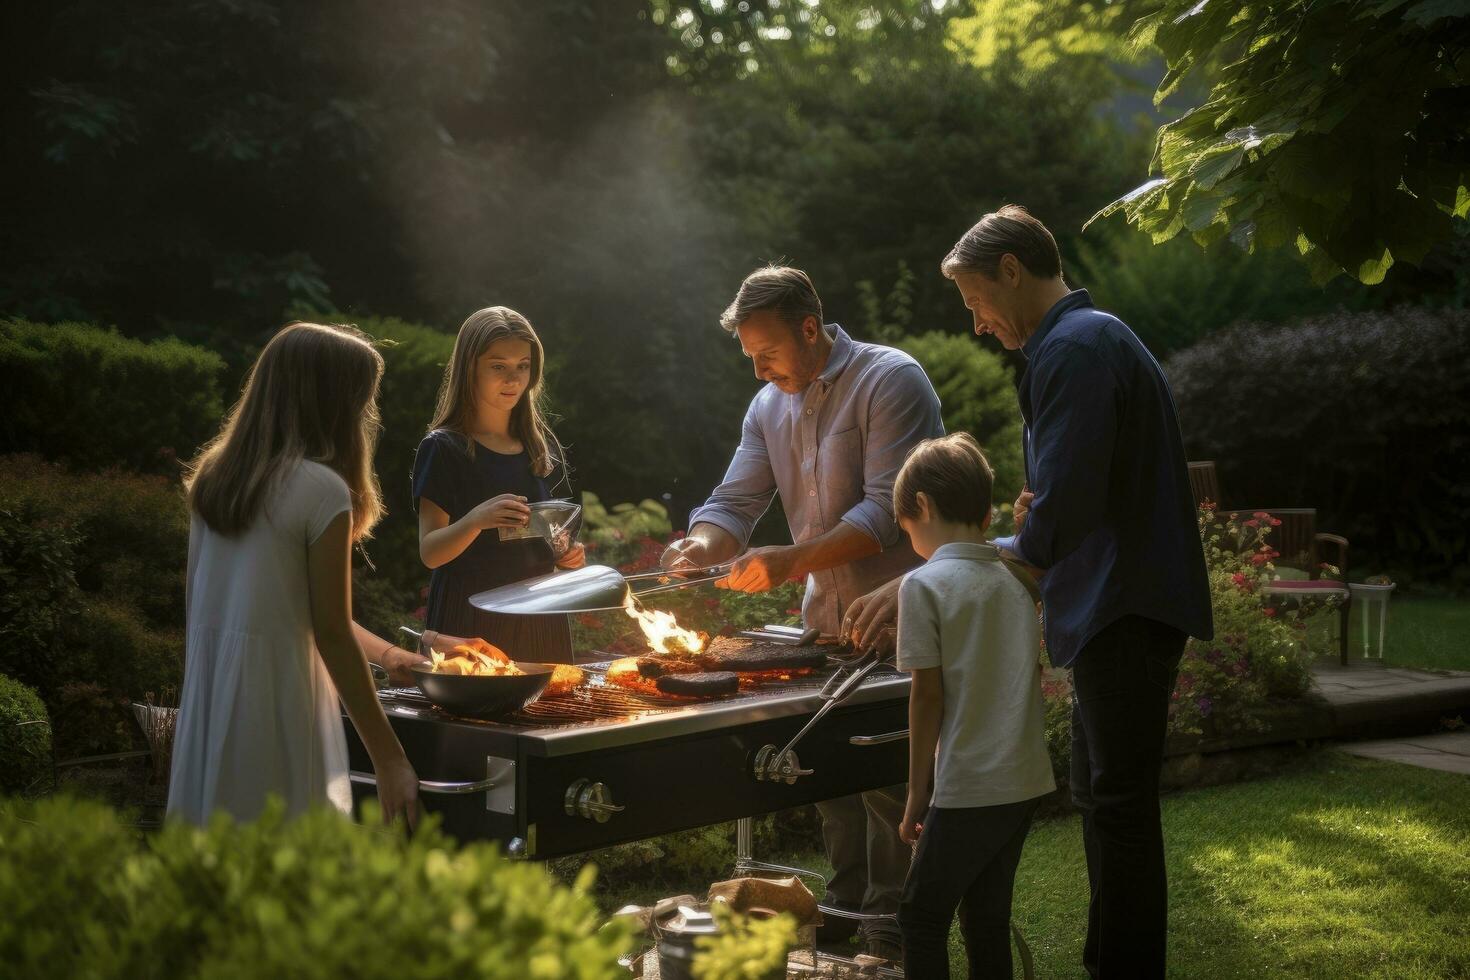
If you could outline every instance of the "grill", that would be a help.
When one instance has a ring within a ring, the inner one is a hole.
[[[568,694],[544,698],[503,720],[490,722],[454,717],[433,706],[415,689],[389,689],[379,693],[386,713],[422,783],[421,798],[427,810],[441,815],[445,831],[461,840],[500,840],[518,857],[549,858],[760,814],[904,782],[907,766],[907,676],[884,666],[870,674],[804,736],[778,767],[770,765],[773,755],[799,733],[824,702],[820,692],[833,670],[769,683],[714,701],[694,701],[626,690],[601,682],[608,660],[584,664],[592,684]],[[351,724],[345,725],[358,798],[372,794],[370,761]]]

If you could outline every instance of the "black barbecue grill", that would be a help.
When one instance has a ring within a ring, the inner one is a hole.
[[[380,691],[386,713],[421,781],[421,799],[427,810],[440,814],[445,831],[461,840],[499,839],[517,857],[549,858],[756,815],[900,783],[906,779],[908,676],[882,665],[862,679],[785,753],[781,752],[832,696],[833,670],[772,681],[724,698],[695,702],[639,692],[602,682],[608,660],[584,664],[592,683],[563,695],[547,696],[499,722],[456,718],[429,703],[416,688]],[[346,724],[355,792],[360,798],[373,792],[370,759],[351,725]]]

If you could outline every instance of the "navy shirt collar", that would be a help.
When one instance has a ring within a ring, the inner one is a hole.
[[[1050,308],[1036,329],[1022,346],[1022,352],[1028,360],[1033,358],[1043,339],[1064,315],[1077,309],[1094,306],[1086,289],[1077,289],[1071,291]]]

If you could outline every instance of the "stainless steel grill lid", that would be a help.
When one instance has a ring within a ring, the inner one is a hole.
[[[579,569],[556,572],[503,586],[473,595],[468,601],[475,607],[487,612],[518,615],[548,615],[621,610],[630,594],[640,597],[715,581],[729,574],[730,566],[726,565],[680,572],[683,577],[662,571],[625,576],[610,566],[588,565]],[[634,591],[630,583],[652,581],[654,585]]]

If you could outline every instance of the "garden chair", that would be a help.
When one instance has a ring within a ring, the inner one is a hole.
[[[1278,568],[1304,573],[1305,577],[1283,576],[1265,588],[1266,593],[1286,602],[1336,601],[1338,605],[1338,640],[1340,660],[1344,667],[1348,662],[1348,629],[1351,595],[1348,585],[1348,541],[1343,536],[1316,531],[1316,512],[1314,508],[1220,507],[1220,485],[1214,461],[1188,462],[1190,480],[1197,504],[1214,502],[1219,520],[1249,520],[1254,513],[1264,512],[1279,520],[1268,541],[1281,554],[1274,562]],[[1341,576],[1341,580],[1321,577],[1323,554],[1328,547]]]

